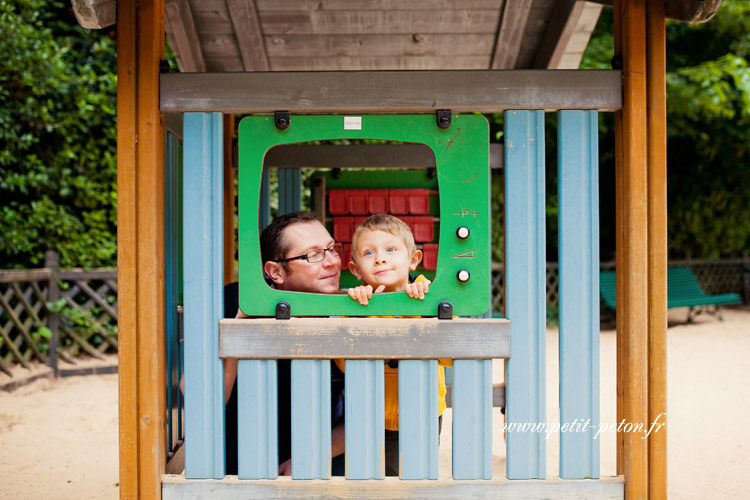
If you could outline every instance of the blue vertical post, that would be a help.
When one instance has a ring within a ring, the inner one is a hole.
[[[222,115],[218,113],[185,113],[183,135],[184,142],[183,181],[184,193],[183,222],[184,272],[183,276],[185,364],[191,368],[185,372],[185,418],[186,443],[185,470],[186,478],[222,478],[225,474],[223,369],[218,353],[218,323],[223,315],[223,184]]]
[[[237,377],[238,393],[238,478],[243,479],[275,479],[278,475],[278,393],[277,360],[238,360],[238,372]]]
[[[599,231],[598,204],[598,116],[596,111],[570,111],[558,112],[559,279],[560,426],[560,476],[566,479],[599,478],[599,440],[594,438],[599,422]]]
[[[331,408],[330,385],[330,360],[298,360],[291,361],[292,455],[292,479],[326,479],[330,477],[331,459]]]
[[[400,479],[438,479],[438,360],[401,360],[398,367],[399,436]]]
[[[168,451],[173,451],[179,438],[179,379],[181,371],[179,365],[178,320],[178,288],[177,281],[179,277],[178,261],[180,212],[178,191],[179,187],[179,164],[178,137],[169,131],[165,131],[165,314],[167,385],[166,403],[168,414],[167,428],[168,432]]]
[[[454,479],[492,479],[492,360],[453,360],[453,432],[452,436],[453,450],[452,470]]]
[[[384,362],[380,360],[347,360],[346,364],[345,379],[345,413],[346,431],[345,435],[347,468],[346,473],[348,479],[383,479],[385,466],[384,449]]]
[[[278,215],[282,215],[301,210],[301,172],[297,169],[278,169],[278,194],[279,198],[278,209]]]
[[[546,420],[545,361],[546,278],[545,273],[545,202],[544,111],[505,111],[504,116],[505,140],[505,269],[506,273],[505,292],[505,312],[512,325],[511,357],[506,363],[506,419],[509,429],[507,433],[507,478],[512,479],[544,479],[546,474],[546,447],[544,430],[537,427],[522,432],[511,425],[536,424],[543,426]]]

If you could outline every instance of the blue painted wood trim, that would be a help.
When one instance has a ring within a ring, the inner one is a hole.
[[[331,459],[331,427],[330,360],[292,360],[291,365],[292,446],[292,479],[330,479]]]
[[[185,374],[186,449],[185,464],[186,478],[221,478],[225,475],[223,369],[218,354],[218,323],[223,315],[223,207],[222,203],[223,189],[222,115],[218,113],[185,113],[183,134],[184,142],[183,177],[184,197],[183,216],[184,280],[184,346],[185,363],[189,368]]]
[[[346,476],[350,479],[383,479],[385,474],[384,447],[384,362],[380,360],[347,360],[346,365],[345,378],[346,466]]]
[[[278,195],[279,199],[278,206],[278,215],[282,215],[301,210],[301,172],[297,169],[278,169]]]
[[[419,361],[411,360],[401,360],[398,367],[399,407],[399,445],[400,479],[438,479],[438,360]]]
[[[506,293],[505,312],[512,325],[511,357],[506,363],[506,420],[508,424],[544,424],[546,420],[545,396],[545,323],[546,313],[545,286],[545,196],[544,111],[506,111],[504,115],[505,143],[505,218]],[[509,428],[507,436],[507,477],[511,479],[544,479],[546,474],[545,456],[546,452],[545,433],[540,428],[523,432]]]
[[[276,360],[239,360],[237,380],[238,388],[238,478],[243,479],[275,479],[278,475],[278,402],[277,393],[278,389],[277,364]]]
[[[492,360],[453,360],[453,431],[452,435],[453,451],[452,467],[454,479],[492,479]]]
[[[598,116],[596,111],[559,111],[558,116],[559,282],[560,434],[560,477],[566,479],[599,478],[599,440],[594,438],[599,422],[599,253],[598,180]]]
[[[168,451],[173,451],[179,438],[179,379],[180,375],[178,334],[177,330],[178,324],[178,288],[177,281],[179,277],[178,262],[179,241],[178,241],[180,218],[178,189],[179,165],[178,138],[169,131],[165,131],[165,307],[166,361],[167,379],[166,396],[168,443]]]

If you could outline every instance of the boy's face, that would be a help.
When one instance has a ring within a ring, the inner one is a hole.
[[[384,292],[404,291],[404,286],[409,282],[409,271],[414,271],[421,260],[422,254],[418,249],[412,256],[401,237],[385,231],[377,230],[364,230],[357,239],[357,248],[352,249],[352,260],[349,264],[349,269],[358,279],[375,288],[381,285],[385,285]]]

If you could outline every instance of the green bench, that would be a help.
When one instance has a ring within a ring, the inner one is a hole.
[[[730,293],[710,295],[705,293],[691,269],[684,267],[672,267],[667,270],[667,308],[689,307],[688,322],[692,321],[698,314],[705,312],[715,315],[722,320],[718,307],[722,305],[742,303],[741,297],[735,293]],[[600,275],[600,292],[605,304],[614,309],[616,308],[616,278],[615,271],[602,271]]]

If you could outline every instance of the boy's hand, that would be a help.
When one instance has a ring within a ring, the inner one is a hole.
[[[421,281],[413,283],[409,283],[405,285],[404,289],[407,294],[411,297],[416,298],[423,300],[426,293],[428,293],[431,281],[427,279]]]
[[[372,297],[373,293],[381,293],[385,289],[385,285],[380,285],[377,289],[373,290],[372,286],[368,285],[362,285],[348,289],[347,294],[353,299],[357,300],[362,305],[368,305],[368,299]]]

